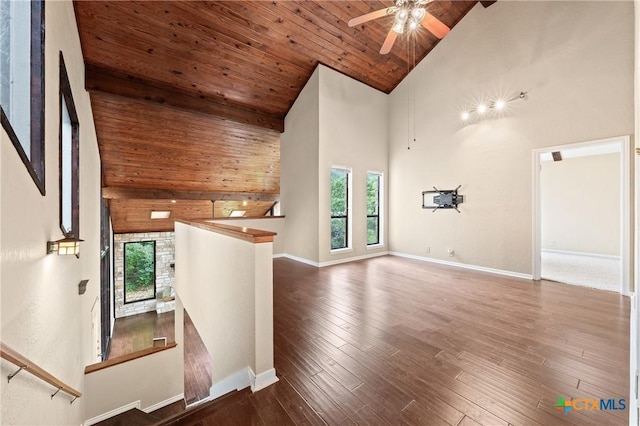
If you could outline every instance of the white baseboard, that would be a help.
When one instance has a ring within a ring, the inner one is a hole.
[[[599,254],[595,253],[579,252],[562,250],[548,249],[542,249],[541,251],[543,252],[559,254],[572,255],[589,257],[602,258],[620,260],[620,256],[612,255]]]
[[[269,386],[279,381],[278,377],[276,376],[276,372],[274,368],[270,369],[257,375],[256,376],[250,368],[249,371],[252,377],[251,378],[252,383],[251,388],[252,392],[256,392]]]
[[[521,278],[530,280],[534,278],[531,274],[527,274],[497,269],[474,265],[461,263],[414,255],[396,252],[393,251],[388,254],[411,259],[423,261],[445,265],[455,267],[472,270],[491,273],[501,275],[517,278]]]
[[[301,263],[303,263],[312,266],[318,267],[321,265],[317,262],[313,261],[303,258],[286,253],[281,256]]]
[[[286,254],[284,253],[276,253],[278,254],[273,254],[272,256],[273,258],[277,258],[286,257]]]
[[[361,260],[377,257],[388,255],[390,253],[387,251],[381,251],[370,254],[344,258],[320,263],[318,267],[324,267],[339,264],[351,262]]]
[[[152,405],[146,408],[143,408],[142,411],[149,413],[153,411],[157,410],[171,404],[184,399],[184,393],[181,393],[165,400]]]
[[[85,426],[90,426],[120,414],[135,408],[140,409],[140,400],[138,400],[133,402],[117,408],[87,420],[84,423]]]
[[[350,262],[372,258],[387,255],[391,253],[387,251],[380,251],[378,252],[363,255],[343,258],[335,260],[324,262],[317,262],[285,253],[279,257],[283,257],[312,266],[319,267],[323,267]]]
[[[236,390],[241,390],[252,385],[251,376],[252,378],[253,373],[249,367],[237,371],[224,379],[214,384],[210,389],[210,399],[213,400],[230,392]]]

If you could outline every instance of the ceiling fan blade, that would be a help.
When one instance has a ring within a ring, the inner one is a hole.
[[[348,27],[353,27],[366,22],[385,16],[391,13],[395,8],[395,6],[390,7],[373,12],[368,13],[352,19],[348,23]]]
[[[438,19],[428,12],[426,12],[425,16],[420,23],[435,36],[439,39],[443,38],[447,35],[450,30],[450,28],[443,23]]]
[[[397,33],[392,29],[391,29],[388,34],[381,48],[380,53],[381,54],[385,54],[389,53],[397,37],[398,33]]]

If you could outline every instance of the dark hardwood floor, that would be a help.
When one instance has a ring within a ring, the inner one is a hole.
[[[114,328],[110,347],[108,359],[130,354],[148,348],[153,347],[153,338],[158,337],[167,337],[167,342],[171,342],[175,341],[175,319],[174,311],[158,314],[154,311],[115,319]]]
[[[184,310],[184,398],[187,405],[194,404],[201,400],[209,397],[212,384],[211,373],[211,358],[200,336],[186,310]]]
[[[629,300],[613,293],[548,282],[536,282],[452,268],[390,256],[373,259],[319,269],[286,259],[274,259],[274,307],[275,365],[280,381],[261,392],[240,391],[199,408],[194,414],[171,424],[207,426],[211,425],[366,424],[487,425],[628,425],[628,411],[570,411],[566,414],[554,407],[559,398],[628,399],[629,321]]]

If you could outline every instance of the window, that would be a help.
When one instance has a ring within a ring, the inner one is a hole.
[[[125,267],[124,280],[124,302],[125,304],[143,300],[154,299],[156,295],[155,288],[155,241],[146,241],[144,242],[130,242],[124,244],[124,263]]]
[[[382,174],[375,172],[367,172],[367,245],[372,245],[381,244],[381,223],[380,219]]]
[[[0,120],[4,128],[40,192],[45,195],[44,152],[44,1],[2,1],[0,3]]]
[[[351,231],[350,224],[350,183],[351,170],[343,167],[331,167],[331,250],[345,249],[350,247],[350,235]]]
[[[70,85],[62,53],[60,53],[60,94],[59,98],[60,106],[60,189],[60,226],[64,234],[71,234],[78,238],[80,237],[79,232],[79,125]]]

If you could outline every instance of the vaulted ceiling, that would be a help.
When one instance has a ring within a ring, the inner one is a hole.
[[[399,36],[389,55],[382,55],[378,52],[394,20],[388,16],[350,28],[346,23],[352,18],[394,5],[393,1],[137,1],[75,1],[75,9],[86,67],[86,87],[90,92],[103,170],[103,196],[109,200],[115,233],[173,229],[173,220],[225,216],[233,209],[247,210],[247,215],[262,216],[278,201],[280,172],[279,135],[284,129],[284,117],[318,64],[323,64],[388,94],[407,75],[415,53],[417,63],[438,43],[439,39],[422,27],[410,38]],[[452,29],[477,1],[433,0],[426,5],[427,11]],[[169,220],[150,220],[150,210],[170,210],[172,214]]]

